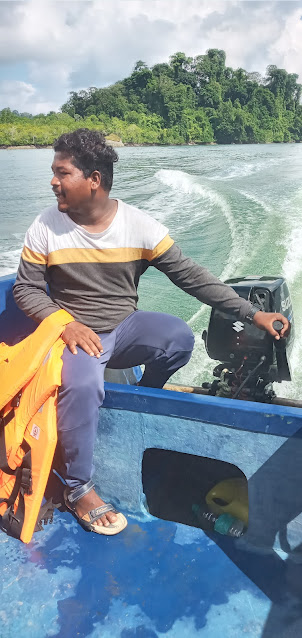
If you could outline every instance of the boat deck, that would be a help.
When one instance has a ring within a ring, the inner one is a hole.
[[[101,414],[95,458],[95,483],[102,498],[119,506],[128,516],[129,525],[123,533],[112,538],[85,532],[69,513],[56,511],[54,523],[38,533],[28,546],[0,532],[0,638],[113,638],[297,638],[302,636],[302,503],[301,477],[302,457],[302,411],[298,408],[257,404],[213,397],[187,396],[181,393],[116,385],[112,383],[107,385],[106,399]],[[249,526],[246,535],[238,540],[203,531],[189,522],[196,493],[201,499],[205,485],[204,474],[197,483],[195,465],[188,462],[192,457],[206,464],[209,460],[237,468],[248,480]],[[13,278],[8,276],[0,280],[0,338],[10,344],[35,327],[14,305],[11,290]],[[154,451],[182,455],[184,470],[176,472],[177,480],[172,476],[172,466],[159,465],[150,471]],[[175,494],[186,505],[176,511]],[[151,517],[146,508],[149,494],[149,509],[160,518]],[[160,494],[159,504],[153,495]]]
[[[128,528],[120,535],[110,538],[86,532],[80,527],[69,513],[56,512],[54,523],[35,535],[33,541],[27,546],[1,533],[0,540],[0,592],[1,638],[12,638],[17,635],[27,638],[42,638],[50,636],[58,638],[147,638],[163,637],[172,638],[244,638],[272,638],[301,635],[302,622],[297,605],[301,595],[300,565],[282,559],[276,552],[253,554],[240,546],[241,541],[216,536],[209,536],[199,529],[153,518],[138,520],[130,516]],[[290,624],[294,623],[294,633],[286,633]]]

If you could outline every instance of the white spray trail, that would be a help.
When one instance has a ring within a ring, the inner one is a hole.
[[[266,215],[271,216],[273,212],[271,207],[266,204],[263,200],[261,200],[250,193],[240,190],[238,190],[239,193],[247,199],[254,203],[266,213]]]
[[[0,276],[5,276],[3,275],[11,274],[17,271],[20,259],[22,248],[22,244],[19,249],[14,250],[4,251],[0,254]]]
[[[156,173],[155,177],[163,184],[178,193],[182,193],[200,199],[200,209],[199,216],[204,217],[209,215],[212,209],[219,210],[226,220],[230,233],[231,245],[227,262],[220,275],[220,279],[224,280],[230,277],[235,273],[245,257],[245,249],[248,239],[248,229],[244,226],[239,227],[233,216],[229,205],[225,198],[207,185],[203,185],[197,182],[195,178],[184,172],[179,170],[166,170],[162,169]],[[175,375],[175,381],[183,383],[198,383],[200,379],[204,378],[213,369],[213,363],[208,357],[206,353],[200,332],[200,322],[205,313],[209,313],[209,308],[202,304],[199,310],[187,321],[188,325],[195,331],[195,347],[191,360],[183,370]]]
[[[228,260],[223,270],[220,275],[220,279],[228,279],[236,270],[238,265],[242,260],[244,256],[244,252],[243,247],[245,243],[245,239],[240,231],[240,237],[239,236],[237,226],[229,206],[225,198],[207,186],[202,185],[196,181],[196,179],[183,171],[175,170],[166,170],[162,169],[156,173],[155,177],[159,179],[161,183],[169,187],[178,192],[180,191],[185,194],[197,196],[202,201],[209,204],[214,207],[219,209],[225,218],[229,228],[231,239],[231,247]],[[193,327],[197,319],[206,311],[206,306],[203,306],[189,319],[188,324]],[[200,213],[204,216],[204,211]]]
[[[302,276],[302,188],[296,194],[293,202],[289,203],[291,213],[286,220],[286,225],[290,225],[289,232],[283,243],[286,246],[287,250],[283,265],[282,272],[288,283],[292,299],[295,328],[295,340],[293,350],[291,354],[290,360],[292,372],[292,383],[284,383],[276,387],[276,392],[280,395],[292,398],[301,399],[302,397],[301,383],[302,379],[301,371],[302,351],[302,305],[301,300]]]

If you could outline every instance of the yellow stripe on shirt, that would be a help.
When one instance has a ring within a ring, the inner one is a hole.
[[[96,249],[84,248],[66,248],[53,251],[48,254],[48,267],[69,263],[124,263],[141,260],[151,261],[165,252],[174,244],[173,240],[167,235],[154,249],[136,248],[129,247],[125,248]]]
[[[152,260],[162,255],[174,244],[174,240],[168,235],[166,235],[157,245],[152,251]]]
[[[47,256],[40,253],[36,252],[33,251],[26,246],[24,246],[23,249],[21,256],[22,259],[30,263],[37,264],[45,265],[49,262]]]

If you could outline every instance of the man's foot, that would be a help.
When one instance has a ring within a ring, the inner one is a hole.
[[[77,500],[75,504],[75,508],[77,515],[81,518],[91,510],[95,509],[102,506],[106,505],[102,499],[97,495],[94,489],[92,490],[78,500]],[[111,523],[115,523],[117,520],[117,515],[113,512],[108,512],[95,521],[95,525],[108,527]]]
[[[77,490],[71,490],[67,487],[64,491],[64,499],[66,507],[73,512],[73,514],[78,521],[87,531],[91,531],[98,534],[113,535],[118,534],[127,527],[127,520],[121,512],[117,512],[112,504],[106,503],[98,496],[94,490],[92,481],[89,482]],[[85,495],[78,498],[78,494],[83,494],[87,489],[89,490]]]

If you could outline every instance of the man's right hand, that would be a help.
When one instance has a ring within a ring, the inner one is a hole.
[[[67,325],[61,336],[64,342],[65,342],[72,354],[77,354],[77,345],[81,347],[87,354],[100,358],[103,348],[101,342],[101,340],[95,332],[80,322],[74,321]]]

